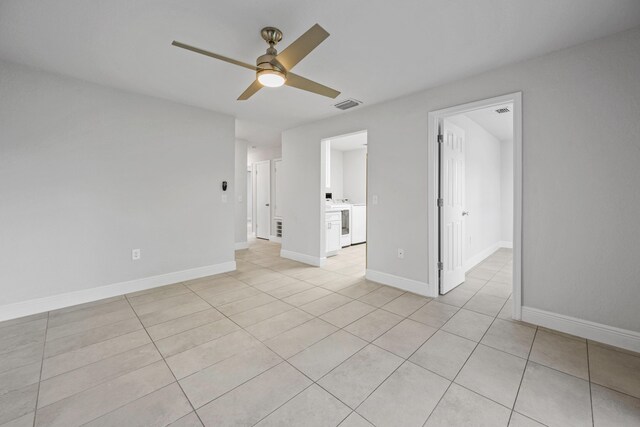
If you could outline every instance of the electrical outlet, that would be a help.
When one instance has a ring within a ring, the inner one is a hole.
[[[378,203],[378,197],[377,195],[373,195],[372,198],[372,203],[373,205],[377,205]]]
[[[132,260],[139,260],[141,257],[141,250],[139,249],[133,249],[132,252]]]
[[[400,259],[404,259],[404,249],[400,248],[398,248],[397,253],[397,257]]]

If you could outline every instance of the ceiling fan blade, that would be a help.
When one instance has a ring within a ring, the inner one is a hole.
[[[226,62],[246,68],[255,71],[259,70],[256,66],[240,61],[230,58],[192,46],[177,41],[173,41],[171,45],[178,47],[195,52],[200,54],[218,59]]]
[[[339,91],[333,89],[295,74],[293,73],[287,73],[286,85],[332,98],[336,98],[340,93]]]
[[[237,100],[247,100],[259,90],[263,87],[258,81],[259,80],[255,80],[238,98]]]
[[[329,36],[329,33],[316,23],[315,25],[302,35],[276,56],[275,60],[287,70],[291,69]]]

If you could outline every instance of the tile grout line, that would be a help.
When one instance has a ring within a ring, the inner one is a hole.
[[[342,403],[348,408],[351,409],[348,405],[330,392],[322,387],[322,386],[315,381],[311,378],[307,376],[304,372],[301,371],[289,362],[289,360],[284,358],[276,353],[275,352],[273,353],[277,355],[283,360],[281,361],[285,362],[294,369],[307,378],[313,383],[308,386],[295,395],[276,408],[271,412],[260,419],[262,420],[278,409],[283,406],[287,403],[305,390],[312,386],[314,384],[326,391],[328,393]],[[211,400],[199,407],[202,407],[208,404],[230,392],[234,390],[244,384],[250,381],[260,375],[261,375],[271,369],[273,369],[273,367],[272,367],[258,374],[244,382],[235,387],[231,389],[219,396],[214,399]],[[368,313],[363,316],[355,320],[344,327],[343,328],[339,328],[331,334],[329,336],[330,336],[341,330],[360,339],[363,339],[352,334],[348,331],[344,330],[344,328],[366,316]],[[256,337],[248,331],[243,327],[236,323],[236,325],[246,332],[250,335],[251,335],[258,341],[268,349],[268,350],[274,352],[269,347]],[[320,378],[319,377],[318,381],[327,375],[340,365],[348,360],[360,351],[363,349],[361,349],[357,351],[357,352],[350,356],[342,362],[328,372]],[[315,342],[304,349],[297,353],[296,354],[300,353],[318,342],[319,342],[327,338],[328,338],[328,336],[326,337],[324,338]],[[378,346],[369,341],[366,340],[362,340],[368,343],[369,345],[373,345],[379,348],[382,348]],[[378,289],[379,289],[379,287],[361,296],[360,298],[367,295],[372,292],[373,292]],[[320,316],[316,316],[310,313],[307,313],[318,319],[322,320],[324,319],[320,319]],[[405,294],[407,292],[404,292],[404,293],[393,299],[392,301],[401,296]],[[317,288],[322,286],[318,285],[310,284]],[[242,282],[249,286],[254,287],[254,285],[251,285],[245,282]],[[416,311],[420,309],[422,306],[415,310],[411,313],[409,314],[412,314]],[[282,332],[283,333],[295,328],[296,327],[294,327]],[[285,302],[280,299],[276,297],[273,297],[283,302]],[[295,356],[295,354],[291,356],[290,355],[289,359]],[[331,291],[333,294],[337,294],[337,292]],[[352,299],[352,301],[356,301],[358,299]],[[235,323],[236,322],[229,318],[229,320],[230,320]],[[308,319],[310,320],[304,323],[306,323],[314,319],[310,319]],[[403,320],[407,319],[409,317],[405,317]],[[341,307],[343,307],[342,306],[335,308],[337,309]],[[384,351],[388,351],[389,350],[383,349]],[[196,293],[196,292],[192,290],[192,292]],[[316,299],[317,300],[322,298],[323,297]],[[298,306],[293,308],[298,308],[299,310]],[[391,329],[396,326],[394,325],[390,330]],[[276,366],[280,365],[282,362],[277,365]],[[356,410],[352,410],[353,413]],[[239,279],[237,279],[241,281],[243,280]],[[334,310],[328,310],[330,311],[328,312],[332,311]],[[365,345],[363,348],[367,347]],[[387,303],[391,302],[391,301],[387,302]],[[376,309],[380,309],[378,308],[376,307]],[[270,319],[266,319],[264,320],[268,320]],[[214,363],[214,365],[216,364],[218,363]],[[327,322],[330,324],[332,323]],[[393,354],[396,356],[398,355]],[[344,421],[343,419],[341,422]],[[325,296],[330,296],[328,295],[327,295]],[[394,313],[392,314],[394,314],[398,314]],[[262,323],[260,322],[259,322],[257,323]],[[274,337],[273,337],[271,338],[276,338]],[[211,365],[209,366],[214,366],[212,365]],[[377,336],[376,339],[378,338]]]
[[[339,331],[343,331],[347,333],[368,343],[368,344],[361,348],[322,376],[316,381],[314,383],[331,395],[346,406],[346,407],[350,409],[358,415],[362,417],[366,420],[366,418],[357,412],[357,408],[365,401],[391,376],[406,362],[412,363],[408,359],[398,355],[392,352],[377,345],[373,342],[386,333],[395,327],[400,323],[405,320],[410,318],[406,316],[396,324],[378,336],[373,339],[373,341],[369,341],[350,332],[345,329],[345,328],[372,313],[373,311],[357,319],[334,332],[334,334]],[[375,347],[391,354],[404,360],[386,377],[373,389],[364,399],[357,407],[353,409],[347,404],[328,390],[318,383],[321,380],[327,376],[336,369],[344,363],[351,359],[357,354],[369,345],[371,345]],[[421,306],[409,314],[409,316],[411,315],[421,308]],[[415,353],[416,349],[409,357]],[[296,354],[300,353],[305,350],[302,350]],[[304,375],[307,376],[303,372],[299,371]],[[293,354],[290,358],[295,356]],[[288,359],[284,359],[287,361],[288,363]],[[347,417],[351,415],[350,413]],[[343,419],[341,423],[345,420]],[[296,367],[292,365],[294,368]]]
[[[365,398],[365,400],[376,390],[398,369],[406,362],[409,361],[408,358],[404,358],[400,356],[400,358],[404,359],[404,361],[390,374]],[[355,353],[353,354],[344,361],[339,364],[324,375],[318,380],[319,381],[323,378],[328,375],[332,372],[338,367],[353,357],[353,356],[363,350],[361,349]],[[428,300],[428,302],[419,307],[415,310],[411,312],[408,316],[403,316],[403,318],[398,324],[405,320],[410,318],[411,314],[412,315],[421,308],[429,302]],[[354,323],[371,313],[368,313],[363,316],[353,321],[341,328],[339,328],[339,330],[343,330],[348,333],[350,333],[350,332],[345,330],[346,327]],[[496,316],[493,316],[493,320],[481,338],[482,341],[482,339],[491,326],[495,321],[499,312],[496,315]],[[369,344],[388,352],[390,350],[383,349],[371,341],[363,340],[365,341],[369,343]],[[488,280],[484,282],[486,283],[480,288],[476,291],[472,297],[476,295],[491,279]],[[354,299],[359,301],[359,299],[375,291],[376,290],[373,290],[368,293],[359,297],[360,298]],[[385,305],[398,298],[403,295],[404,295],[404,293],[386,303],[385,304]],[[481,342],[477,342],[476,345],[476,347],[474,347],[474,351],[480,343]],[[464,307],[456,307],[458,308],[457,312]],[[376,307],[376,309],[380,309],[385,310],[381,307]],[[384,311],[386,311],[397,315],[397,313],[394,313],[387,310]],[[389,330],[393,329],[397,324],[393,326],[389,329]],[[329,391],[323,388],[323,389],[333,396]],[[412,353],[412,355],[413,355],[421,346]],[[344,404],[342,401],[335,396],[334,397],[340,401]],[[387,331],[380,335],[381,336],[385,334],[385,333],[389,331],[387,329]],[[315,383],[319,386],[322,387],[320,384],[317,384],[317,380]],[[390,353],[396,355],[394,356],[399,356],[394,353],[390,352]],[[357,413],[357,411],[355,410],[351,411]],[[430,301],[434,299],[432,298],[430,298]],[[318,316],[316,316],[316,318],[321,318]],[[439,328],[435,330],[437,331],[441,328]],[[348,408],[350,406],[345,404]],[[497,270],[495,274],[494,272],[494,275],[497,274]],[[427,371],[431,372],[433,371],[429,371],[427,368]],[[301,372],[302,374],[306,376],[305,374]],[[358,413],[358,415],[362,416],[362,415]],[[288,360],[284,359],[289,363]],[[452,381],[451,381],[450,384],[454,382]],[[505,305],[506,303],[508,301],[505,301]],[[461,386],[461,387],[466,388],[466,387]],[[499,404],[498,402],[494,402],[498,404]],[[504,405],[502,405],[500,404],[500,405],[504,407]],[[318,285],[313,285],[316,286],[320,286]],[[335,292],[333,293],[337,293],[339,292]],[[479,314],[483,314],[485,313],[481,313]],[[357,337],[361,339],[363,338]],[[376,337],[376,339],[378,338],[380,337]],[[427,338],[427,340],[425,342],[429,340]],[[301,350],[301,352],[303,351],[305,350]],[[510,353],[506,353],[504,354],[508,354]],[[439,374],[433,373],[437,375]],[[473,392],[477,394],[479,393]],[[485,396],[479,395],[483,397]],[[286,404],[286,402],[282,404]],[[366,346],[362,348],[364,348],[367,346],[365,345]],[[447,380],[449,379],[444,378]],[[419,322],[419,323],[423,324],[420,322]],[[411,355],[409,356],[410,358],[411,356]],[[470,354],[469,358],[471,356]],[[470,391],[474,392],[471,390],[470,390]],[[334,310],[329,310],[332,311]],[[469,310],[472,311],[474,310]],[[308,348],[311,346],[307,347]],[[467,360],[468,362],[468,357]],[[448,390],[449,386],[447,389]],[[361,300],[360,302],[362,302]],[[428,324],[427,326],[429,326]],[[351,335],[353,335],[352,333]],[[321,339],[320,341],[322,341]],[[499,349],[498,351],[500,351]],[[291,357],[293,357],[292,355]],[[417,366],[419,366],[418,364]],[[423,369],[425,369],[424,367]],[[359,404],[358,406],[360,406]],[[503,305],[504,307],[504,304]],[[435,335],[435,332],[434,333]],[[326,337],[325,338],[326,340]],[[466,365],[466,362],[465,363]],[[464,368],[464,365],[463,366]],[[462,371],[462,368],[461,369]],[[456,376],[457,378],[457,375]],[[445,392],[446,394],[446,391]],[[443,395],[444,397],[444,394]],[[436,405],[437,407],[437,404]],[[434,408],[435,410],[435,407]],[[263,418],[264,420],[264,417]]]
[[[451,387],[451,383],[460,386],[458,383],[454,383],[456,379],[465,366],[480,344],[480,342],[484,337],[495,321],[496,317],[494,317],[491,323],[480,339],[476,344],[473,350],[469,354],[465,361],[460,368],[452,380],[451,379],[449,385],[438,401],[434,408],[429,415],[423,424],[424,426],[440,404],[442,400],[447,393]],[[483,397],[488,398],[478,393],[475,393]],[[474,297],[475,295],[480,289],[474,293]],[[489,282],[489,279],[485,284]],[[443,327],[447,324],[445,323]],[[449,320],[453,317],[452,316]],[[462,307],[459,308],[462,309]]]
[[[193,290],[189,287],[185,285],[189,291],[196,295],[197,297],[201,299],[206,303],[212,308],[217,311],[223,316],[240,328],[243,331],[250,335],[255,339],[262,345],[270,351],[272,351],[263,343],[254,336],[248,331],[240,325],[235,322],[235,321],[225,314],[216,309],[211,303],[200,296],[197,292]],[[192,408],[194,413],[195,413],[202,425],[205,425],[193,404],[184,390],[182,386],[170,367],[167,364],[163,354],[158,350],[158,351],[165,362],[169,370],[172,374],[176,380],[176,382],[180,388],[182,392]],[[199,409],[207,405],[213,401],[221,397],[244,384],[249,381],[250,381],[265,372],[266,370],[254,376],[246,381],[227,391],[214,399],[210,400],[197,408]],[[234,353],[234,354],[215,363],[207,366],[187,376],[186,378],[212,366],[213,366],[238,354],[239,353]],[[215,341],[215,339],[207,341],[208,342]],[[274,366],[274,367],[279,365],[283,362],[281,362]],[[274,352],[279,358],[280,356]],[[252,285],[246,284],[250,287]],[[150,337],[151,341],[155,343]],[[235,279],[240,281],[240,279]],[[183,353],[181,352],[176,354]],[[195,346],[194,348],[199,346]],[[268,370],[272,368],[266,369]]]
[[[516,394],[513,407],[509,417],[509,422],[510,424],[511,420],[519,395],[527,368],[529,364],[529,360],[532,350],[538,331],[537,327],[536,327],[533,338],[530,345],[525,364]]]
[[[259,344],[263,346],[269,351],[273,353],[281,359],[281,361],[272,367],[258,373],[252,377],[230,389],[215,398],[210,400],[198,407],[199,409],[222,397],[252,380],[270,370],[288,361],[282,357],[278,354],[272,350],[265,344],[252,334],[243,327],[235,322],[234,320],[221,313],[237,326],[243,331],[254,338]],[[191,374],[184,378],[186,378],[212,366],[229,359],[237,355],[239,353],[234,353],[234,354],[224,359],[212,364],[205,367],[198,371]],[[206,424],[202,420],[191,402],[186,394],[183,389],[185,396],[194,410],[194,411],[204,426]],[[308,388],[309,387],[305,387],[300,393]],[[288,399],[284,404],[285,404],[292,399]],[[209,304],[211,304],[208,301],[204,301]],[[171,373],[174,374],[170,367]],[[176,382],[180,383],[176,378]],[[298,392],[294,397],[298,395]],[[210,342],[215,340],[210,340]],[[312,384],[308,386],[310,387],[312,385]],[[182,390],[182,386],[180,385],[180,386]],[[279,407],[275,409],[277,410],[279,408]],[[310,321],[314,319],[310,319]],[[196,291],[191,291],[194,292]]]
[[[586,345],[587,361],[588,380],[589,388],[590,403],[591,415],[592,426],[596,426],[595,425],[593,406],[593,395],[591,377],[591,366],[589,354],[589,346],[588,339],[585,344]]]
[[[40,372],[36,396],[33,418],[33,427],[35,427],[38,409],[38,404],[40,391],[40,387],[42,382],[42,374],[44,363],[44,359],[46,344],[46,340],[48,331],[48,327],[50,312],[47,312],[47,319],[45,325],[45,330],[44,334],[43,343]]]
[[[508,297],[507,299],[501,308],[495,316],[491,316],[493,317],[493,319],[491,323],[481,338],[480,341],[477,342],[475,347],[474,348],[474,352],[480,343],[480,342],[484,337],[490,328],[498,317],[497,317],[506,303],[508,302]],[[372,393],[376,391],[375,390],[389,378],[393,373],[394,372],[407,361],[409,361],[408,358],[403,358],[404,360],[396,370],[395,370],[386,378],[376,387]],[[403,318],[399,323],[403,321],[404,320],[409,319],[411,315],[424,306],[424,303],[423,305],[415,310],[407,316],[403,316]],[[474,293],[472,297],[478,294],[478,293],[485,285],[491,281],[491,279],[487,279],[489,280],[486,280],[484,285],[476,291]],[[353,323],[361,319],[366,316],[366,315],[355,320],[342,328],[338,329],[341,330],[342,330]],[[367,295],[372,292],[375,292],[373,291],[370,292],[355,299],[353,300],[358,300],[366,295]],[[373,342],[365,340],[366,341],[370,344],[380,348],[380,347],[373,343]],[[486,398],[486,397],[482,395],[477,393],[472,390],[467,389],[468,390],[478,395]],[[337,368],[338,367],[334,367],[334,368],[322,377],[320,379],[327,375],[331,372]],[[498,349],[494,349],[503,353],[511,355],[511,354]],[[337,366],[339,366],[347,360],[351,359],[352,355],[344,361]],[[455,307],[459,310],[456,311],[458,311],[463,308],[464,308],[464,304],[463,307]],[[494,401],[497,404],[504,407],[504,405]],[[510,418],[513,411],[513,410],[511,407],[510,414]],[[376,309],[381,309],[385,310],[381,307],[376,307]],[[393,326],[392,326],[389,330],[396,326],[397,324]],[[499,271],[501,270],[497,270],[495,274],[494,272],[494,277],[496,273]],[[462,386],[461,386],[458,384],[459,386],[464,388],[466,389],[466,387]],[[351,411],[357,413],[357,411],[355,410]],[[441,328],[437,328],[436,331],[442,328],[440,327]],[[368,398],[371,394],[371,393],[366,397]],[[345,330],[345,332],[349,333],[350,332]],[[399,296],[395,298],[394,299],[400,298],[399,297]],[[484,313],[479,313],[485,315],[487,315]],[[316,286],[322,286],[320,285],[313,285]],[[468,298],[470,299],[466,301],[468,302],[471,298]],[[390,301],[386,303],[387,304],[393,300]],[[476,312],[473,310],[469,310],[474,312]],[[396,314],[397,316],[397,312],[392,314]],[[319,316],[316,316],[316,318],[319,318]],[[379,336],[384,335],[385,331],[384,333]],[[427,371],[431,372],[433,371],[429,371],[427,368]],[[384,349],[382,350],[389,351],[385,349]],[[528,359],[528,355],[527,357],[526,361]],[[531,345],[533,345],[533,340],[532,343]],[[337,293],[339,292],[335,292],[333,293]],[[509,319],[505,319],[503,320],[507,320]],[[417,351],[417,349],[413,352]],[[523,370],[523,374],[524,376],[524,372]],[[358,352],[354,353],[357,354]],[[358,337],[358,338],[362,339],[359,337]],[[411,356],[412,355],[408,356],[411,357]],[[507,409],[509,409],[508,406]],[[423,322],[418,322],[421,323]],[[537,332],[537,327],[536,330]],[[376,339],[378,338],[377,336]],[[418,349],[420,348],[419,346]],[[305,350],[300,350],[303,351]],[[468,362],[468,357],[467,360]],[[465,364],[467,363],[466,361]],[[454,380],[455,382],[455,377]],[[318,385],[321,387],[319,384]],[[445,393],[446,395],[446,390]],[[361,300],[360,302],[362,302]],[[331,309],[330,311],[332,311]],[[386,309],[385,311],[387,311]],[[367,314],[369,314],[368,312]],[[428,324],[427,326],[429,326]],[[360,349],[359,351],[361,351]],[[394,354],[393,352],[392,354]],[[329,394],[331,394],[330,392]],[[491,400],[490,398],[489,400]],[[505,264],[506,266],[506,263]],[[466,306],[466,303],[465,304]],[[387,331],[388,333],[388,330]],[[534,337],[535,339],[535,336]],[[464,365],[463,366],[464,368]],[[461,369],[462,371],[462,368]],[[456,376],[457,378],[457,375]],[[444,394],[443,395],[444,397]],[[366,401],[366,398],[365,399]],[[286,405],[286,402],[285,403]],[[437,407],[437,404],[436,405]],[[348,408],[348,405],[347,406]]]
[[[409,359],[412,356],[424,343],[415,350],[412,353],[409,357],[409,358],[403,358],[403,357],[396,354],[373,343],[373,341],[363,340],[367,342],[368,342],[369,345],[372,345],[376,347],[392,354],[395,356],[400,357],[404,361],[395,369],[376,387],[375,387],[373,391],[367,395],[367,397],[363,400],[367,401],[365,400],[372,394],[394,373],[406,362],[410,362]],[[378,338],[386,333],[390,330],[397,326],[397,324],[398,324],[407,319],[412,320],[410,317],[412,315],[417,311],[423,307],[429,302],[435,299],[429,297],[429,301],[412,311],[408,316],[403,316],[403,319],[399,322],[375,338],[374,341]],[[341,365],[352,358],[355,354],[356,354],[363,350],[361,349],[355,353],[350,356],[342,362],[318,379],[319,382],[320,380],[328,375],[336,369]],[[343,327],[338,329],[338,330],[342,330],[345,332],[355,336],[360,339],[362,339],[362,338],[357,336],[357,335],[352,334],[348,331],[345,328],[370,314],[372,312],[370,312],[352,322],[351,322]],[[338,398],[332,394],[315,381],[313,382],[317,384],[317,385],[330,394],[347,406],[349,408],[350,408],[349,405],[347,405]],[[404,293],[389,301],[384,304],[384,305],[388,304],[393,301],[399,298],[403,295],[407,293],[408,292],[404,292]],[[376,289],[371,291],[366,294],[363,295],[356,299],[352,299],[359,301],[359,299],[365,296],[371,294],[369,293],[375,292],[378,288]],[[393,314],[398,315],[397,313],[394,313],[384,309],[381,307],[379,307],[371,306],[374,307],[377,309],[381,309],[388,312]],[[437,375],[440,376],[440,375],[427,369],[422,367],[418,365],[415,365],[423,369],[424,369]],[[493,316],[494,319],[489,327],[485,333],[486,335],[486,333],[497,317],[497,313],[496,316]],[[474,294],[474,297],[482,288],[481,286]],[[477,342],[476,345],[476,347],[474,347],[474,351],[480,343],[481,342]],[[357,413],[356,408],[351,412],[355,412],[359,415],[362,416],[361,414]],[[297,368],[289,363],[287,359],[284,360],[286,361],[297,370]],[[443,378],[448,381],[450,381],[450,385],[453,381],[451,381],[446,378],[442,377]],[[490,278],[489,280],[485,281],[485,285],[491,280]],[[300,353],[305,350],[307,349],[305,348],[296,354]],[[461,309],[463,308],[461,307],[456,307],[458,308],[457,312]],[[434,333],[440,330],[438,327]],[[320,318],[320,316],[316,316],[316,318]],[[362,402],[357,406],[359,407],[362,403]],[[431,327],[433,327],[429,325],[425,325]],[[305,374],[301,372],[302,374],[306,376]],[[319,285],[313,285],[316,286],[321,286]],[[424,325],[424,324],[420,322],[417,323],[420,323]],[[288,401],[283,404],[283,405],[287,403]],[[461,387],[466,388],[466,387],[461,386]],[[498,405],[500,403],[496,402],[494,403],[498,403]],[[334,310],[330,310],[329,312],[332,311]],[[483,336],[481,339],[484,337],[484,333]],[[335,292],[333,293],[337,293],[339,292]],[[481,313],[479,314],[483,314],[485,313]],[[428,341],[428,339],[424,341]],[[485,396],[479,395],[483,397]],[[499,405],[503,406],[505,405],[501,405],[501,404]],[[336,330],[334,333],[337,332]],[[364,348],[367,346],[365,345],[366,346],[362,348]],[[291,356],[292,357],[296,355]],[[475,392],[474,392],[474,393],[478,394]],[[355,285],[350,285],[353,286]],[[428,297],[423,297],[426,298]],[[506,305],[506,300],[505,303]],[[472,311],[474,310],[469,310]],[[311,346],[307,347],[308,348]],[[508,354],[510,353],[505,353]],[[448,391],[448,386],[447,389]]]
[[[155,342],[151,337],[145,326],[140,319],[137,313],[131,304],[127,296],[125,295],[127,302],[131,308],[134,312],[139,321],[143,327],[143,329],[154,346],[164,364],[173,377],[176,383],[180,389],[185,399],[189,404],[195,414],[201,423],[204,425],[201,420],[199,415],[196,411],[191,402],[188,398],[181,385],[177,379],[174,373],[168,365],[164,356],[160,351],[157,346]],[[100,416],[108,415],[106,414],[113,412],[118,409],[134,402],[149,395],[167,386],[164,386],[129,402],[109,412]],[[189,415],[186,414],[182,416]]]
[[[170,368],[168,366],[162,354],[158,349],[153,340],[149,335],[135,310],[131,305],[127,297],[124,293],[124,299],[126,300],[138,321],[143,328],[133,331],[136,332],[140,330],[144,330],[150,340],[150,342],[134,348],[125,351],[133,350],[149,344],[153,344],[161,359],[165,364],[171,373],[175,380],[175,381],[181,389],[182,393],[183,393],[185,398],[189,403],[193,410],[193,407],[188,399],[185,394]],[[134,399],[128,402],[94,418],[85,422],[84,424],[93,421],[111,413],[112,413],[125,406],[135,402],[149,395],[170,385],[174,383],[171,383],[150,392],[144,395]],[[159,360],[145,365],[133,370],[109,379],[98,384],[92,386],[87,389],[83,390],[84,391],[91,389],[98,385],[103,384],[115,378],[118,378],[122,376],[151,365],[151,364],[161,361]],[[105,359],[100,360],[92,363],[72,370],[67,372],[71,372],[82,367],[91,365]],[[82,391],[72,395],[67,397],[74,396],[82,392]],[[115,356],[122,354],[123,352],[112,355]],[[200,417],[196,413],[196,416]],[[185,414],[184,416],[189,415]],[[125,335],[127,334],[122,334]],[[100,341],[103,342],[105,341]],[[83,348],[85,347],[80,347]],[[195,408],[194,411],[195,413]]]

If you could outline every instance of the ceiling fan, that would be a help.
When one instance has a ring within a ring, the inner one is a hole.
[[[263,87],[278,87],[285,85],[332,98],[336,98],[340,92],[290,72],[291,69],[328,37],[329,33],[316,23],[306,32],[286,48],[279,55],[275,48],[276,44],[281,41],[283,34],[279,29],[272,27],[266,27],[261,30],[261,36],[269,45],[265,54],[258,57],[256,61],[256,66],[211,52],[176,41],[172,41],[172,45],[252,70],[256,72],[256,80],[239,96],[237,100],[246,100]]]

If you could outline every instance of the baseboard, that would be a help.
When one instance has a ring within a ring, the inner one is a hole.
[[[409,279],[378,271],[367,269],[365,279],[375,282],[390,286],[417,294],[429,297],[434,297],[437,295],[431,295],[429,291],[429,285],[425,282]]]
[[[465,271],[467,272],[469,271],[481,262],[491,255],[500,248],[500,243],[495,243],[482,251],[471,257],[465,262]]]
[[[281,257],[308,264],[313,266],[320,267],[324,265],[326,261],[326,258],[316,257],[304,254],[286,250],[281,250],[280,255]]]
[[[239,250],[248,249],[249,245],[247,241],[243,242],[236,242],[235,245],[235,250]]]
[[[611,345],[636,352],[640,352],[640,333],[601,324],[568,316],[550,312],[534,308],[522,306],[522,321],[545,327],[573,335]]]
[[[511,241],[500,241],[498,244],[499,247],[502,248],[507,248],[512,249],[513,247],[513,242]]]
[[[236,269],[235,261],[228,262],[158,275],[87,289],[9,304],[0,307],[0,321],[17,318],[99,300],[129,293],[153,288],[231,271]]]

